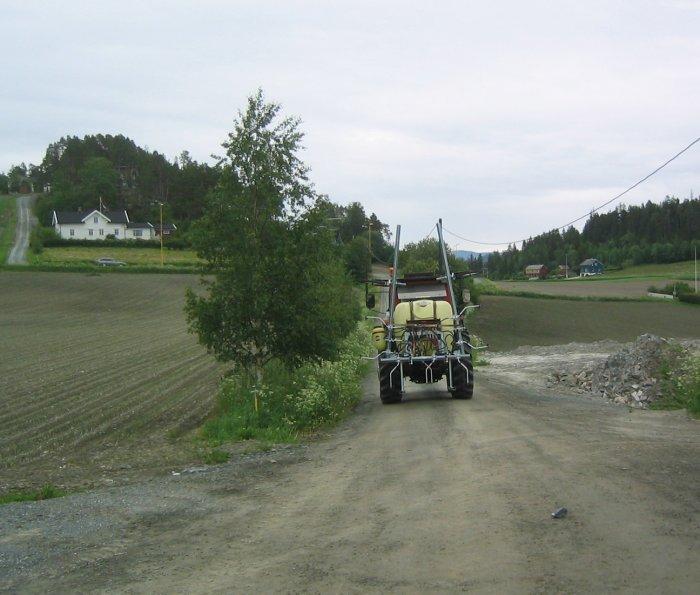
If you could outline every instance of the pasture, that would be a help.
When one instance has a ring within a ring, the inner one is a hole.
[[[48,482],[75,486],[100,484],[102,475],[121,470],[127,474],[150,469],[160,470],[193,458],[191,441],[176,439],[199,425],[212,408],[223,367],[214,361],[187,331],[183,310],[185,288],[198,286],[194,275],[114,275],[1,271],[0,284],[0,492],[19,487],[32,487]]]
[[[31,264],[46,265],[78,265],[93,264],[96,259],[104,257],[110,257],[124,262],[128,265],[143,266],[159,266],[161,262],[160,248],[154,247],[141,248],[137,247],[102,247],[96,244],[95,248],[91,246],[63,247],[46,247],[41,253],[32,256]],[[164,249],[164,265],[187,266],[194,267],[200,263],[195,252],[191,250],[176,250]]]
[[[509,350],[523,345],[554,345],[575,342],[591,342],[601,340],[630,341],[645,332],[667,337],[700,339],[700,306],[670,302],[628,302],[582,301],[527,298],[504,296],[481,296],[481,307],[469,321],[470,327],[495,351]]]

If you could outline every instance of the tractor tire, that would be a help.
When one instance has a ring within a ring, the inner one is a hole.
[[[453,384],[452,395],[453,399],[471,399],[473,395],[474,381],[473,367],[470,360],[463,363],[468,369],[467,371],[462,365],[457,362],[452,362],[452,380]]]
[[[401,385],[399,369],[394,370],[395,364],[387,364],[379,366],[379,377],[380,399],[383,404],[391,404],[401,402],[402,398],[402,394],[400,388]]]

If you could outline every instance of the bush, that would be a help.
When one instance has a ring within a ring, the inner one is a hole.
[[[683,293],[678,295],[678,300],[684,302],[694,304],[700,304],[700,294],[696,293]]]
[[[143,248],[152,248],[160,246],[160,240],[127,240],[105,239],[101,240],[75,239],[69,239],[61,238],[54,233],[53,237],[47,239],[42,243],[46,247],[120,247]]]
[[[659,293],[669,295],[676,295],[689,294],[693,292],[693,290],[687,283],[681,282],[674,282],[666,285],[662,288],[658,288],[653,285],[648,287],[648,292]]]
[[[32,231],[29,244],[30,248],[33,253],[38,254],[42,252],[44,247],[51,242],[60,239],[53,228],[40,226],[36,226]]]
[[[277,361],[270,362],[265,369],[261,388],[255,389],[252,380],[241,373],[233,373],[223,381],[219,396],[219,410],[217,416],[204,425],[202,433],[205,438],[217,444],[227,440],[244,440],[253,438],[274,442],[293,442],[300,432],[309,431],[337,421],[358,401],[361,394],[360,382],[366,367],[362,357],[371,352],[370,335],[365,324],[360,324],[342,343],[337,359],[305,364],[296,369],[290,370]]]
[[[666,361],[662,367],[663,383],[663,397],[653,404],[653,409],[676,409],[685,408],[695,416],[700,416],[700,355],[687,355],[675,363]]]

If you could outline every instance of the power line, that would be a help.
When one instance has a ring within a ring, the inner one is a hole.
[[[583,215],[561,226],[554,229],[558,231],[566,228],[614,202],[647,180],[664,168],[700,141],[700,136],[688,145],[650,173],[614,197]],[[498,246],[504,245],[517,244],[525,241],[529,238],[506,242],[486,242],[474,240],[466,238],[447,229],[443,225],[443,230],[451,235],[464,241],[476,244]]]
[[[437,224],[436,222],[425,235],[418,241],[422,241],[429,238],[433,233],[436,228]]]

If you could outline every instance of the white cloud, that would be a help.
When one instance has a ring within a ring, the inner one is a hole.
[[[260,86],[289,113],[303,117],[308,159],[318,189],[339,201],[360,200],[391,224],[403,223],[406,240],[418,239],[439,215],[465,236],[494,241],[533,234],[568,221],[634,182],[700,133],[700,27],[695,2],[517,2],[465,3],[300,1],[277,3],[206,1],[197,4],[173,1],[150,2],[3,3],[4,34],[0,39],[4,83],[0,92],[0,170],[17,161],[40,161],[46,144],[64,135],[119,131],[172,157],[187,147],[198,160],[217,152],[246,96]],[[625,200],[639,202],[700,188],[697,150],[685,156]]]

